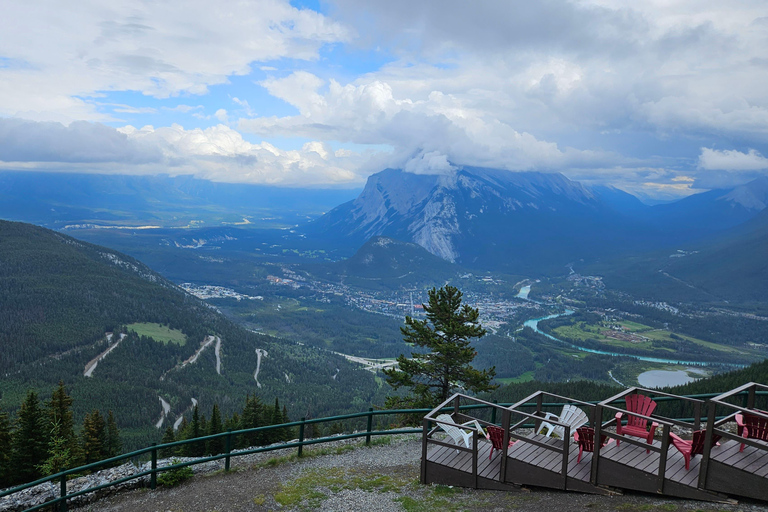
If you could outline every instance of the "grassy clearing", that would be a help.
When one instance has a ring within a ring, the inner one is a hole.
[[[516,377],[512,378],[495,378],[496,382],[506,385],[512,383],[521,383],[530,381],[534,380],[534,371],[532,370],[524,373]]]
[[[164,344],[173,343],[182,346],[186,345],[187,339],[185,334],[180,331],[175,329],[171,329],[167,326],[155,323],[135,323],[127,326],[129,331],[134,331],[140,336],[146,336]]]
[[[285,507],[292,506],[307,510],[315,510],[321,507],[322,502],[329,498],[329,492],[335,493],[347,489],[358,489],[369,492],[382,492],[397,491],[409,483],[405,480],[382,474],[362,474],[354,468],[338,468],[312,469],[292,481],[282,485],[280,491],[275,494],[274,498],[277,503]]]
[[[674,352],[673,348],[662,348],[654,346],[654,342],[674,343],[676,340],[671,336],[674,335],[708,350],[741,355],[748,355],[748,352],[730,346],[709,342],[689,336],[653,328],[649,326],[635,322],[623,320],[615,323],[622,326],[628,331],[645,337],[650,340],[636,343],[609,338],[601,333],[608,328],[594,324],[586,324],[582,322],[567,326],[562,326],[554,329],[554,336],[581,341],[592,339],[610,347],[642,349],[660,351]]]

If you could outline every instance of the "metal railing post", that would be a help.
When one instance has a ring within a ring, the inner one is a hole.
[[[156,443],[152,443],[151,460],[150,488],[153,490],[156,488],[157,482],[157,458],[158,456],[156,447]]]
[[[231,429],[228,429],[226,438],[225,439],[225,451],[226,455],[225,460],[225,470],[226,472],[230,471],[230,460],[232,431]]]
[[[62,475],[60,481],[60,496],[62,500],[59,504],[58,508],[59,512],[67,512],[68,509],[66,497],[67,494],[66,483],[67,478],[66,475]]]
[[[299,427],[299,443],[300,443],[298,447],[298,457],[302,457],[304,437],[305,425],[306,418],[302,417],[301,419],[301,423]]]
[[[373,412],[373,408],[369,408],[369,413],[367,419],[367,429],[366,442],[366,446],[370,446],[372,427],[372,421],[373,417],[372,412]]]

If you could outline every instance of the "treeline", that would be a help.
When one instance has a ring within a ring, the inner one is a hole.
[[[120,433],[111,410],[106,417],[99,411],[94,409],[86,415],[81,428],[76,432],[72,408],[73,401],[61,381],[51,394],[51,399],[42,404],[36,392],[30,390],[18,410],[15,420],[11,421],[7,413],[0,410],[0,488],[27,482],[68,469],[112,457],[122,453]]]
[[[274,405],[264,404],[257,395],[248,395],[242,411],[227,418],[223,418],[218,404],[214,404],[209,418],[199,412],[199,407],[195,405],[190,422],[185,417],[177,432],[170,424],[166,429],[162,439],[163,444],[215,435],[225,432],[282,424],[290,422],[286,406],[281,407],[276,397]],[[252,432],[233,436],[232,449],[267,445],[292,439],[294,430],[290,428],[279,428],[262,431]],[[174,455],[192,457],[218,454],[225,452],[225,439],[221,437],[194,443],[190,443],[160,450],[160,456],[169,457]]]

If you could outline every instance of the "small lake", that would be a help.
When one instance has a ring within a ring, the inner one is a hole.
[[[528,296],[531,290],[531,285],[527,285],[522,287],[521,287],[520,291],[517,295],[517,298],[522,298],[520,299],[528,300]]]
[[[701,377],[690,377],[689,372],[702,374],[692,369],[688,369],[688,371],[681,370],[651,370],[641,373],[638,377],[638,381],[641,387],[648,388],[659,388],[669,386],[675,386],[689,383],[694,381]]]

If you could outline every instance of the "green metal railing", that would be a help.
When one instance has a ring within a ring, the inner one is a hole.
[[[224,459],[224,471],[230,471],[231,458],[257,453],[296,448],[298,456],[303,456],[303,446],[319,444],[364,437],[366,445],[370,445],[372,436],[422,433],[422,428],[405,428],[381,430],[373,430],[373,417],[388,415],[425,415],[433,409],[371,410],[364,412],[322,418],[308,419],[303,418],[299,421],[227,432],[169,443],[151,446],[90,464],[74,468],[15,487],[0,493],[0,498],[12,495],[29,488],[48,482],[59,482],[60,496],[27,509],[23,512],[29,512],[43,508],[58,505],[58,510],[63,512],[67,511],[67,501],[73,498],[149,476],[151,490],[157,486],[157,474],[165,471]],[[67,481],[70,476],[83,474],[100,468],[117,466],[120,462],[148,456],[151,468],[117,480],[71,493],[67,493]],[[225,452],[161,467],[157,467],[158,451],[200,442],[224,438]],[[242,450],[232,451],[233,437],[247,434],[296,427],[300,431],[296,441]],[[310,425],[348,420],[366,418],[366,430],[352,433],[309,439],[305,439],[305,426]],[[463,411],[481,409],[490,409],[490,423],[497,423],[496,412],[498,407],[510,407],[513,403],[504,403],[498,404],[494,402],[494,406],[481,404],[463,405],[458,408]],[[562,407],[565,402],[541,403],[532,402],[518,405],[520,407]],[[688,395],[680,398],[706,399],[716,397],[719,393]],[[659,402],[675,401],[678,397],[660,396],[653,399]],[[694,418],[680,418],[681,421],[692,421]],[[768,395],[768,392],[758,392],[759,395]],[[590,401],[591,405],[600,401]],[[533,428],[533,424],[523,427]],[[444,409],[454,410],[453,406]]]

